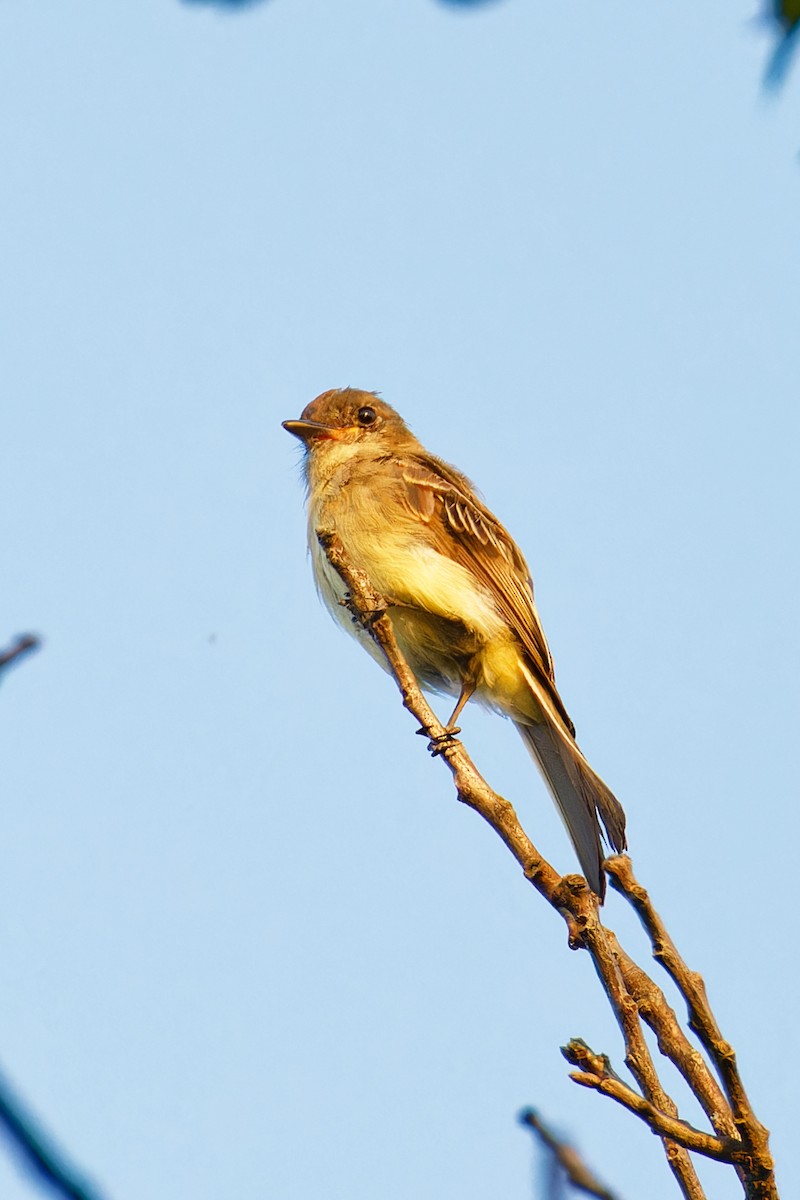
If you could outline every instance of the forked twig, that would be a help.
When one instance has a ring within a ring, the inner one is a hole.
[[[580,875],[561,875],[546,861],[522,828],[512,804],[492,790],[474,766],[461,742],[450,736],[425,699],[415,677],[396,642],[386,599],[377,593],[364,573],[350,564],[339,539],[331,530],[317,530],[318,541],[347,588],[349,610],[381,647],[406,705],[430,740],[431,749],[445,760],[452,774],[458,799],[481,815],[507,845],[529,881],[567,923],[569,947],[588,951],[624,1038],[626,1063],[640,1088],[640,1093],[616,1076],[603,1057],[586,1050],[574,1079],[624,1104],[658,1134],[682,1195],[689,1200],[705,1200],[691,1157],[694,1151],[735,1167],[748,1200],[778,1200],[767,1132],[753,1114],[740,1080],[733,1052],[721,1035],[708,1005],[701,978],[686,969],[643,890],[634,881],[628,858],[616,857],[608,865],[614,887],[634,905],[651,937],[655,955],[683,991],[689,1008],[691,1028],[696,1031],[723,1080],[721,1090],[705,1058],[690,1044],[661,990],[621,948],[614,934],[601,924],[597,900]],[[706,1134],[679,1118],[677,1107],[662,1085],[643,1031],[643,1021],[655,1032],[660,1052],[675,1064],[699,1100],[715,1132]]]

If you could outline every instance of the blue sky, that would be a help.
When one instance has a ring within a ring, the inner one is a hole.
[[[60,1140],[114,1200],[233,1197],[530,1197],[530,1146],[514,1115],[528,1103],[576,1138],[598,1171],[626,1197],[675,1195],[656,1140],[610,1103],[571,1084],[557,1046],[578,1035],[621,1065],[620,1043],[584,956],[568,953],[562,925],[531,892],[492,833],[454,803],[447,772],[428,759],[388,679],[329,622],[311,587],[296,447],[278,425],[328,386],[378,388],[429,446],[469,473],[527,554],[562,691],[587,754],[627,807],[632,858],[690,963],[700,969],[773,1143],[785,1195],[799,1191],[792,1079],[773,1032],[793,1027],[799,979],[785,924],[796,875],[798,214],[799,72],[769,101],[759,91],[770,46],[750,4],[572,5],[505,0],[464,11],[430,0],[274,0],[233,12],[170,0],[33,0],[0,13],[2,476],[2,639],[34,628],[46,646],[3,683],[3,869],[0,873],[0,1063]],[[543,788],[509,724],[469,709],[462,724],[469,751],[558,868],[574,869],[573,855]],[[1,1154],[0,1191],[10,1200],[31,1196],[32,1186]],[[606,919],[647,954],[628,915],[612,895]],[[737,1195],[736,1181],[714,1166],[703,1169],[713,1197]]]

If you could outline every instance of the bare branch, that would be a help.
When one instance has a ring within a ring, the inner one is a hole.
[[[737,1130],[728,1103],[711,1070],[702,1055],[689,1040],[680,1025],[662,990],[623,950],[613,932],[606,927],[606,935],[610,940],[628,992],[636,1002],[639,1014],[656,1035],[659,1051],[673,1062],[703,1107],[716,1133],[723,1139],[738,1137]]]
[[[588,950],[623,1034],[626,1046],[626,1061],[648,1100],[660,1111],[677,1118],[677,1108],[660,1083],[639,1022],[637,1006],[625,986],[611,946],[600,922],[597,900],[582,877],[576,875],[560,876],[538,851],[521,826],[512,804],[490,788],[473,764],[462,744],[449,735],[426,701],[413,674],[398,647],[387,612],[388,602],[375,591],[365,574],[351,566],[335,533],[318,529],[317,537],[329,560],[348,588],[350,612],[367,628],[384,653],[401,692],[404,705],[415,716],[430,740],[430,749],[445,760],[454,778],[458,799],[476,811],[497,832],[521,866],[526,877],[567,922],[570,948]],[[704,1194],[686,1148],[664,1138],[666,1158],[686,1200],[703,1200]]]
[[[420,723],[433,755],[443,757],[453,776],[458,799],[476,811],[501,837],[534,887],[566,921],[570,948],[587,950],[620,1027],[625,1045],[625,1061],[641,1090],[641,1095],[612,1072],[606,1060],[590,1054],[573,1078],[582,1085],[606,1093],[641,1117],[661,1139],[669,1165],[686,1200],[703,1200],[704,1194],[690,1157],[692,1151],[735,1166],[748,1200],[778,1200],[767,1132],[754,1115],[741,1082],[732,1048],[723,1038],[709,1008],[702,977],[686,968],[644,891],[634,880],[630,859],[619,855],[606,863],[614,887],[633,904],[651,939],[654,956],[667,969],[687,1000],[690,1027],[696,1031],[721,1077],[722,1090],[700,1052],[692,1046],[660,988],[624,951],[613,933],[601,924],[597,898],[580,875],[560,876],[538,851],[521,826],[512,804],[491,789],[472,763],[462,744],[445,729],[426,701],[396,642],[386,600],[375,591],[367,577],[348,562],[340,541],[332,531],[317,530],[320,544],[348,590],[347,607],[381,648],[400,689],[404,705]],[[643,1020],[655,1033],[660,1051],[675,1064],[703,1107],[715,1132],[706,1134],[679,1118],[675,1103],[662,1086],[642,1027]]]
[[[612,1098],[638,1116],[659,1136],[669,1138],[688,1149],[719,1161],[730,1162],[742,1145],[737,1141],[727,1144],[719,1138],[701,1131],[687,1123],[661,1111],[637,1093],[611,1069],[607,1057],[594,1054],[587,1045],[578,1039],[574,1039],[561,1050],[568,1062],[579,1067],[579,1071],[572,1074],[570,1078],[583,1086],[592,1088]]]
[[[520,1123],[531,1129],[541,1143],[552,1155],[558,1165],[562,1168],[566,1180],[577,1190],[601,1200],[618,1200],[617,1195],[600,1183],[579,1153],[573,1146],[558,1137],[541,1119],[535,1110],[527,1108],[520,1115]]]
[[[622,856],[615,856],[606,863],[613,888],[625,897],[637,913],[651,941],[654,959],[661,964],[673,980],[686,1001],[690,1028],[696,1033],[719,1073],[730,1107],[735,1128],[743,1148],[737,1159],[743,1166],[748,1195],[772,1199],[776,1197],[773,1162],[768,1143],[769,1132],[756,1117],[740,1076],[734,1050],[723,1036],[709,1005],[704,982],[699,973],[690,970],[678,952],[647,892],[635,878],[630,860]]]

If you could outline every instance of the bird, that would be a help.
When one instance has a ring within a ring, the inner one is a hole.
[[[470,698],[511,719],[544,778],[572,842],[588,885],[602,903],[605,893],[602,833],[615,852],[626,850],[625,813],[616,797],[591,767],[575,741],[575,729],[556,686],[553,662],[534,600],[532,577],[521,550],[463,473],[431,453],[416,438],[399,414],[376,393],[348,387],[326,390],[308,404],[298,420],[283,421],[283,428],[302,442],[308,512],[308,539],[316,587],[329,612],[388,671],[388,663],[366,628],[352,620],[344,604],[347,588],[320,545],[317,530],[335,532],[351,565],[365,573],[374,589],[387,600],[387,612],[399,647],[421,685],[429,691],[457,697],[446,730],[459,733],[456,722]]]

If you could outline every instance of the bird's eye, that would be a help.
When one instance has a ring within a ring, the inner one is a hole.
[[[375,422],[377,415],[375,409],[370,406],[362,406],[357,413],[357,419],[359,424],[363,426],[370,426]]]

